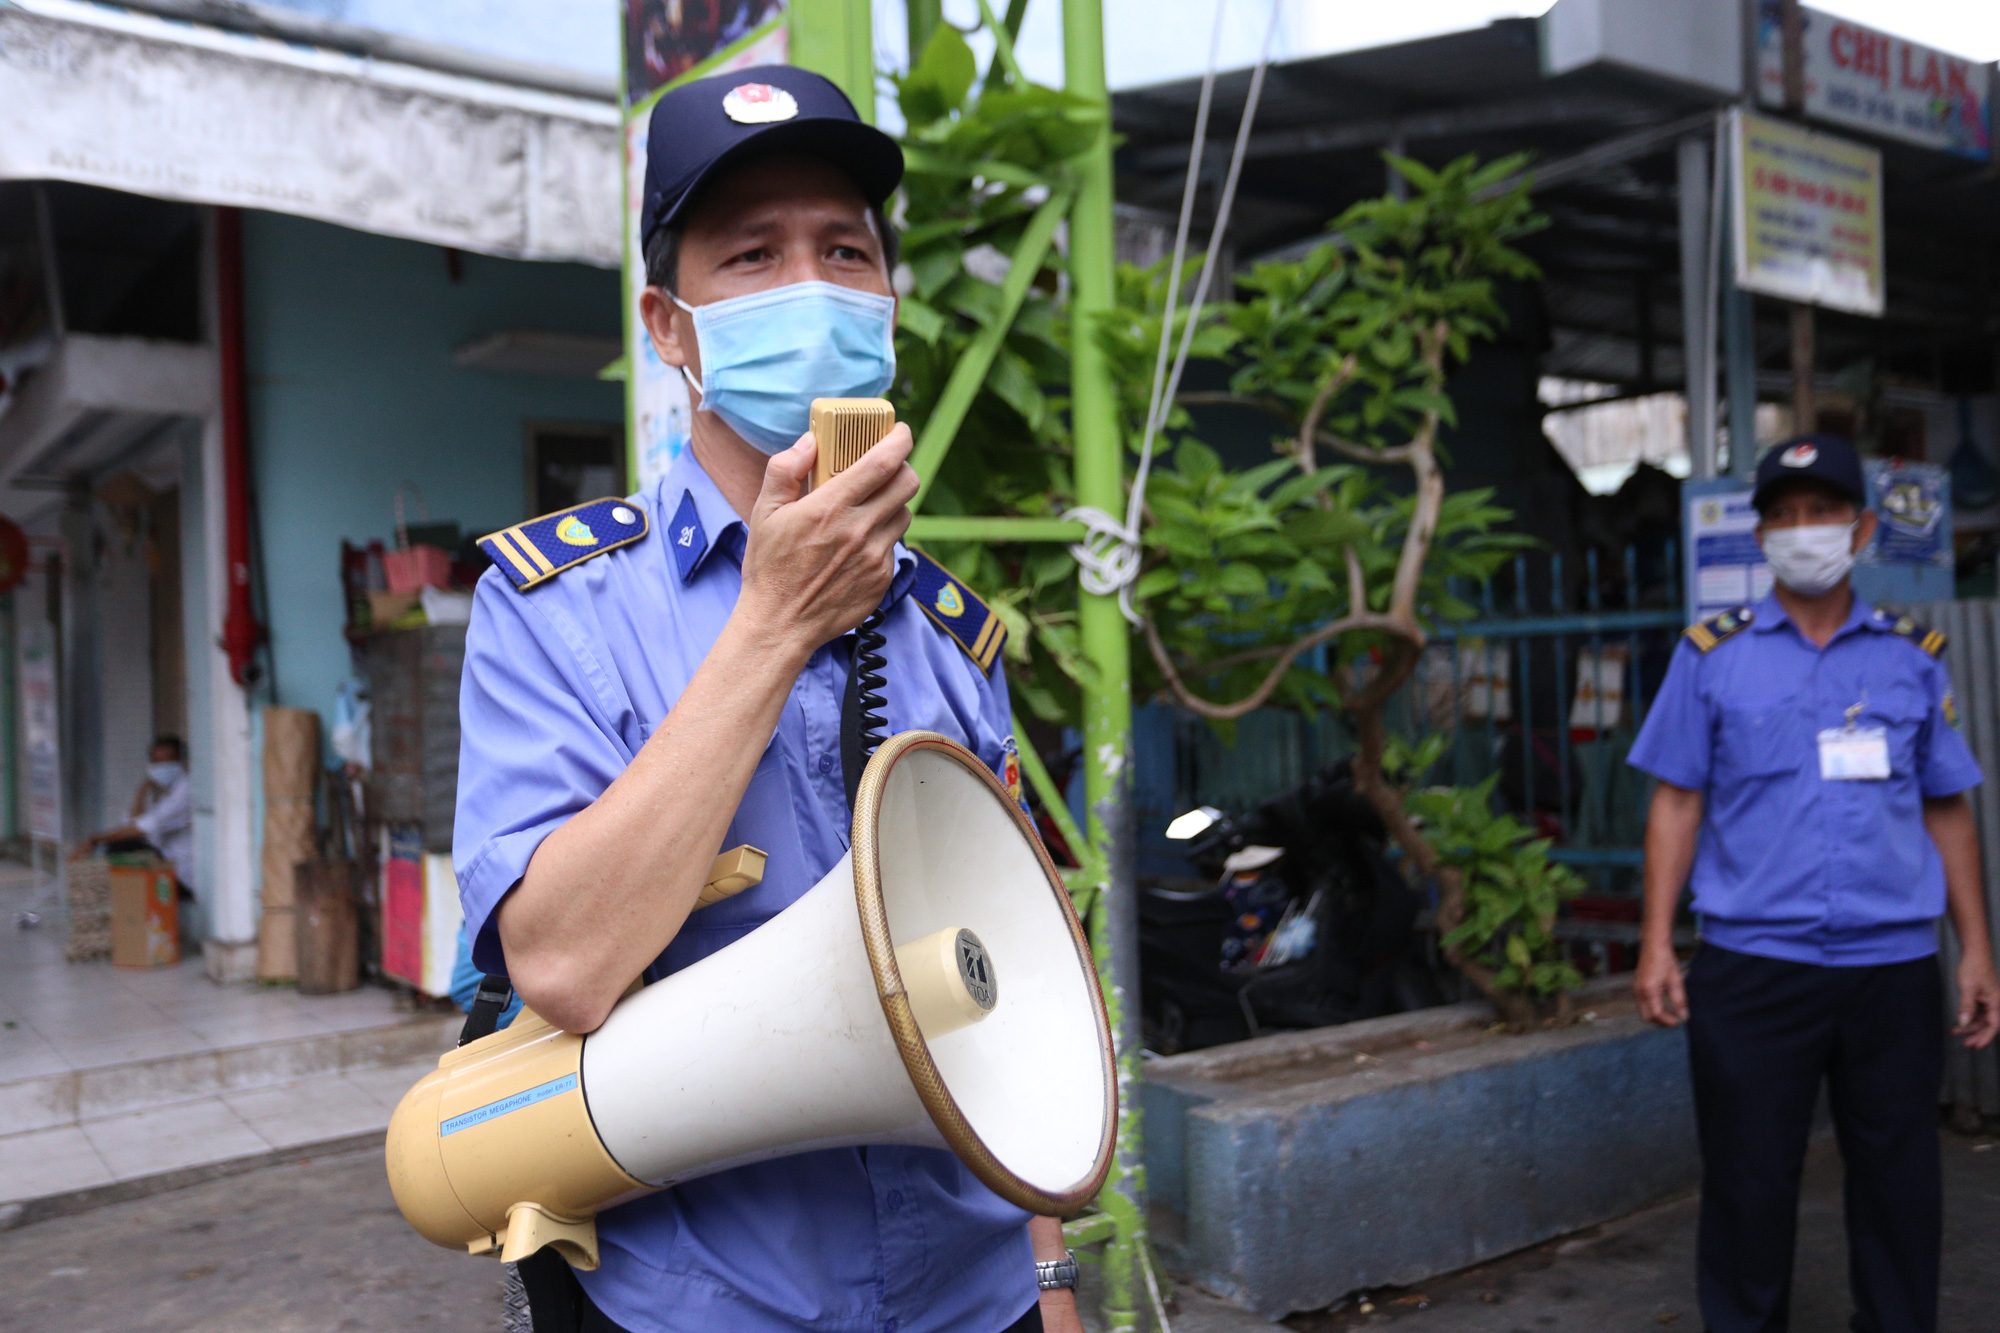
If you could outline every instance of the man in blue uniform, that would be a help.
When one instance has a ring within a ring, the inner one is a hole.
[[[1686,1023],[1704,1171],[1698,1249],[1698,1294],[1708,1333],[1787,1329],[1800,1178],[1813,1106],[1825,1080],[1845,1168],[1850,1277],[1857,1333],[1928,1333],[1936,1328],[1941,1222],[1937,1099],[1943,1054],[1936,920],[1948,911],[1962,948],[1956,1035],[1978,1049],[2000,1032],[2000,995],[1983,904],[1975,826],[1963,793],[1982,777],[1960,737],[1941,634],[1867,606],[1852,594],[1847,573],[1876,528],[1855,449],[1841,438],[1815,434],[1772,448],[1760,462],[1753,501],[1775,585],[1767,597],[1689,628],[1629,758],[1657,779],[1646,834],[1644,927],[1635,990],[1644,1016],[1665,1027]],[[1690,880],[1703,940],[1684,981],[1670,939],[1679,893]]]
[[[903,425],[831,482],[807,493],[816,447],[806,428],[812,398],[882,394],[893,380],[893,243],[881,207],[902,176],[901,152],[824,79],[796,68],[761,67],[694,83],[663,96],[651,117],[643,227],[648,284],[642,308],[654,349],[686,374],[695,395],[692,442],[658,486],[627,499],[595,501],[488,537],[496,568],[481,579],[466,648],[455,862],[477,966],[509,975],[530,1008],[570,1032],[594,1030],[633,979],[671,974],[745,936],[807,891],[847,850],[849,821],[840,725],[856,627],[878,605],[886,609],[888,732],[924,727],[958,739],[1002,772],[1013,747],[998,622],[969,590],[901,542],[916,484]],[[604,1212],[597,1223],[603,1265],[582,1277],[585,1329],[661,1333],[813,1329],[859,1333],[974,1333],[1077,1326],[1059,1224],[1007,1205],[942,1150],[878,1147],[807,1153],[709,1176]],[[713,857],[740,843],[769,853],[761,884],[690,915]]]

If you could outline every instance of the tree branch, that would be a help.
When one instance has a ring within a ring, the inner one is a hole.
[[[1411,640],[1414,648],[1421,649],[1425,637],[1419,627],[1376,612],[1353,613],[1321,626],[1284,648],[1263,681],[1246,697],[1228,705],[1218,704],[1194,694],[1186,685],[1159,636],[1156,625],[1150,616],[1142,621],[1151,655],[1162,673],[1175,700],[1195,713],[1213,720],[1232,720],[1241,717],[1265,703],[1298,657],[1312,647],[1355,629],[1374,629]]]
[[[1417,596],[1423,569],[1436,530],[1444,496],[1444,478],[1433,451],[1440,417],[1436,411],[1426,413],[1420,428],[1405,447],[1417,486],[1411,519],[1399,557],[1388,609],[1390,615],[1415,622]],[[1422,359],[1429,373],[1430,386],[1434,391],[1443,384],[1443,361],[1449,326],[1439,319],[1421,336]]]
[[[1367,610],[1367,600],[1364,573],[1359,555],[1352,544],[1348,544],[1343,548],[1349,584],[1350,611]]]
[[[1320,420],[1332,400],[1354,375],[1358,362],[1355,354],[1350,353],[1316,393],[1298,430],[1295,454],[1301,474],[1310,476],[1316,469],[1314,442],[1318,433]]]
[[[1371,464],[1392,464],[1409,462],[1412,455],[1409,445],[1375,449],[1349,441],[1325,431],[1318,431],[1315,437],[1318,443],[1348,458]]]

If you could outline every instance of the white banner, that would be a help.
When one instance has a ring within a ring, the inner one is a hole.
[[[1809,7],[1802,7],[1806,114],[1811,117],[1982,160],[1990,156],[1991,69],[1967,58],[1950,55]],[[1767,0],[1760,7],[1758,41],[1758,100],[1773,108],[1784,104],[1783,44],[1778,5]]]
[[[692,394],[680,369],[666,365],[654,350],[639,313],[639,301],[645,287],[640,235],[648,129],[651,108],[656,98],[650,95],[640,103],[625,125],[624,219],[630,256],[625,283],[631,488],[636,494],[656,485],[691,438]],[[789,28],[781,18],[716,60],[697,65],[690,73],[699,78],[763,64],[786,64],[789,53]]]
[[[27,781],[29,834],[34,839],[59,842],[62,837],[62,778],[55,635],[52,625],[40,619],[24,618],[19,625],[17,673],[21,700],[22,748]]]
[[[614,106],[61,0],[25,0],[0,7],[0,179],[63,179],[166,199],[257,208],[319,219],[355,229],[505,257],[580,261],[611,268],[620,262],[618,112]]]

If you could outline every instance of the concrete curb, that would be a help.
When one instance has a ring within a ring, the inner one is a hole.
[[[451,1048],[464,1019],[457,1015],[416,1014],[397,1024],[280,1039],[47,1075],[0,1084],[0,1144],[10,1135],[61,1127],[157,1107],[330,1075],[388,1067],[436,1056]]]
[[[129,1179],[0,1205],[0,1232],[156,1195],[278,1164],[351,1151],[381,1147],[385,1137],[385,1130],[373,1130]]]

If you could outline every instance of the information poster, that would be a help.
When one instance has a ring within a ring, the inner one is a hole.
[[[692,397],[680,370],[662,362],[646,333],[639,306],[645,283],[640,227],[649,115],[660,93],[678,83],[734,69],[789,61],[786,0],[748,0],[726,5],[719,0],[625,0],[624,182],[627,406],[630,474],[635,493],[655,486],[690,439]]]
[[[1736,283],[1740,288],[1791,301],[1880,317],[1885,302],[1880,153],[1860,145],[1741,110],[1731,112]]]
[[[1750,502],[1751,488],[1733,479],[1683,482],[1684,523],[1688,620],[1692,623],[1733,608],[1759,601],[1769,590],[1773,579],[1755,535],[1758,517]]]
[[[1981,160],[1991,157],[1991,85],[1989,67],[1808,7],[1802,7],[1806,115],[1813,118]],[[1781,8],[1777,0],[1761,0],[1758,29],[1758,101],[1768,107],[1784,105],[1784,71]]]

